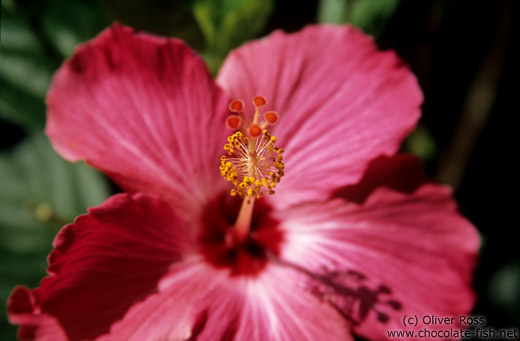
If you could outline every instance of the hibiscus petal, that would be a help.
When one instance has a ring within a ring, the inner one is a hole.
[[[333,197],[339,197],[351,202],[362,203],[369,197],[370,193],[380,187],[387,187],[403,193],[412,193],[423,184],[432,181],[427,175],[418,157],[414,155],[402,154],[391,156],[382,156],[373,160],[369,165],[360,181],[353,185],[349,185],[339,189],[333,194]]]
[[[160,340],[244,340],[253,341],[276,340],[296,341],[325,339],[330,340],[351,340],[348,324],[333,308],[321,302],[304,290],[301,284],[302,275],[291,269],[270,265],[260,277],[254,279],[231,277],[224,271],[211,268],[202,264],[193,267],[189,275],[176,275],[164,280],[161,292],[134,306],[120,322],[116,323],[109,334],[101,340],[141,340],[145,339]]]
[[[139,193],[116,195],[99,207],[94,208],[61,231],[54,242],[55,249],[49,257],[49,276],[43,280],[40,287],[32,291],[21,287],[15,289],[9,300],[9,317],[12,323],[21,324],[20,333],[21,339],[34,339],[63,340],[67,339],[134,340],[154,339],[181,340],[229,339],[244,340],[315,340],[321,337],[329,339],[349,340],[348,323],[330,306],[321,302],[302,288],[303,275],[295,270],[271,264],[257,277],[230,276],[230,269],[216,268],[204,261],[197,248],[196,228],[181,223],[168,204],[154,196]]]
[[[9,298],[8,304],[9,308],[9,319],[11,323],[20,325],[18,333],[18,337],[20,341],[30,340],[53,341],[63,341],[67,340],[66,335],[56,319],[47,314],[33,311],[35,298],[33,294],[29,289],[22,287],[17,287],[13,292]]]
[[[445,317],[462,315],[470,311],[475,300],[470,286],[480,238],[472,224],[458,214],[449,188],[427,183],[411,194],[399,193],[387,188],[378,188],[361,206],[336,199],[323,204],[305,205],[280,213],[287,240],[281,257],[290,264],[309,272],[308,290],[337,308],[354,324],[354,330],[361,335],[373,339],[387,338],[387,330],[402,329],[403,315],[414,316],[435,315]]]
[[[225,275],[225,271],[217,271],[213,268],[201,262],[195,262],[184,267],[181,271],[172,272],[159,283],[159,292],[150,296],[145,300],[132,306],[124,317],[113,325],[110,332],[100,338],[100,340],[183,340],[194,340],[207,325],[207,302],[200,302],[199,297],[206,292],[214,294],[216,284],[220,283]],[[212,296],[215,302],[220,302],[235,298],[239,293],[235,292],[224,295]],[[233,315],[234,311],[225,309],[226,313],[217,325],[223,328],[227,325],[229,317]],[[213,334],[211,338],[218,339],[218,334]]]
[[[270,266],[257,281],[251,281],[248,285],[249,300],[245,303],[241,323],[236,335],[236,340],[327,340],[351,340],[350,323],[344,320],[336,310],[312,296],[302,285],[303,277],[300,273],[291,269],[274,266]]]
[[[49,109],[46,131],[56,149],[62,156],[71,161],[82,159],[110,175],[128,191],[140,191],[160,194],[174,203],[180,212],[193,210],[219,187],[225,186],[218,171],[219,158],[227,133],[224,121],[227,114],[227,97],[215,84],[201,58],[181,41],[156,37],[142,33],[135,33],[131,29],[116,24],[76,50],[73,57],[62,66],[55,76],[47,98]]]
[[[191,228],[181,223],[169,205],[155,197],[139,193],[134,195],[124,194],[116,195],[97,208],[90,209],[89,214],[78,217],[75,222],[63,228],[54,241],[54,250],[49,257],[49,276],[42,281],[41,286],[31,292],[24,288],[16,288],[9,301],[9,318],[13,323],[21,324],[21,334],[30,332],[37,335],[49,335],[49,330],[54,333],[49,338],[59,340],[64,331],[68,338],[76,340],[92,339],[108,331],[112,323],[120,319],[131,306],[157,291],[158,282],[166,273],[173,274],[184,270],[192,257],[195,239]]]
[[[278,145],[286,149],[286,176],[277,188],[277,203],[298,201],[327,197],[332,189],[357,182],[371,159],[382,154],[392,154],[396,152],[402,140],[415,125],[418,118],[422,95],[415,78],[393,52],[379,52],[370,38],[351,26],[309,26],[296,34],[288,34],[278,31],[259,41],[246,44],[231,53],[223,65],[217,80],[232,97],[247,100],[256,95],[263,95],[270,101],[265,110],[273,109],[280,114],[280,121],[273,131],[279,141]]]

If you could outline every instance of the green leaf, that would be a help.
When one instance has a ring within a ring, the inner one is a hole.
[[[105,178],[98,172],[81,163],[73,164],[62,159],[55,153],[46,137],[41,134],[36,134],[8,154],[0,154],[0,303],[0,339],[12,339],[5,335],[13,335],[13,328],[8,328],[5,316],[5,304],[10,291],[18,284],[34,287],[45,274],[46,258],[52,247],[51,243],[60,227],[73,221],[76,216],[86,212],[87,207],[99,205],[108,197],[109,193]]]
[[[516,320],[520,320],[520,262],[510,261],[504,264],[501,264],[491,277],[489,281],[489,288],[488,293],[489,299],[495,306],[499,307],[503,314],[508,315],[512,321]]]
[[[186,0],[172,0],[168,1],[158,0],[150,0],[146,1],[138,0],[100,0],[104,7],[109,11],[113,18],[137,29],[164,36],[172,36],[180,39],[184,41],[190,46],[195,49],[201,50],[203,46],[203,38],[200,30],[191,10],[190,1]]]
[[[63,57],[70,57],[75,47],[81,43],[96,36],[100,31],[110,25],[111,21],[105,11],[100,7],[96,1],[86,0],[67,1],[59,0],[46,0],[44,10],[41,14],[41,25],[43,32],[49,41]]]
[[[373,35],[378,35],[384,27],[385,23],[392,15],[398,7],[400,0],[321,0],[319,4],[318,13],[318,21],[338,24],[349,23],[359,27],[364,31]]]
[[[435,141],[433,137],[425,127],[420,124],[408,137],[405,141],[404,145],[406,150],[419,156],[423,162],[428,162],[433,160],[437,154],[437,146]]]
[[[30,129],[42,129],[45,123],[45,105],[42,97],[30,94],[22,88],[15,85],[0,76],[0,117],[7,120],[18,124]],[[2,57],[0,52],[0,58]]]
[[[2,39],[0,43],[0,116],[29,128],[42,128],[45,120],[45,108],[43,100],[55,67],[46,54],[38,39],[30,28],[29,21],[20,15],[16,14],[2,6]]]
[[[210,0],[193,0],[193,12],[202,30],[207,46],[205,56],[211,70],[215,73],[229,51],[235,47],[254,37],[261,32],[270,16],[273,8],[273,0],[226,0],[222,1]]]
[[[2,39],[0,43],[0,117],[34,130],[43,128],[45,121],[45,108],[44,99],[53,74],[65,57],[69,57],[75,47],[82,42],[95,36],[100,30],[109,25],[110,21],[96,2],[86,0],[70,2],[66,2],[59,0],[43,0],[36,2],[10,2],[2,6]]]

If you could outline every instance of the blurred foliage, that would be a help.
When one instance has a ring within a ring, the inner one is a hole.
[[[28,19],[22,16],[18,16],[11,9],[7,9],[2,4],[2,40],[0,44],[0,117],[7,119],[30,128],[43,128],[45,107],[43,101],[44,96],[49,84],[54,67],[52,62],[47,56],[38,39],[30,27]]]
[[[520,262],[509,262],[499,268],[492,276],[488,289],[489,296],[492,302],[513,319],[515,317],[520,316]]]
[[[147,1],[137,0],[99,0],[103,7],[107,9],[113,19],[137,29],[164,36],[172,36],[181,39],[186,42],[193,48],[201,51],[204,46],[204,42],[202,34],[192,12],[191,1],[184,0],[174,0],[170,1],[158,0],[151,0]]]
[[[67,2],[59,0],[47,0],[45,1],[9,1],[6,5],[2,4],[2,40],[0,44],[0,117],[18,123],[29,129],[37,129],[43,127],[45,120],[45,113],[44,96],[49,86],[52,75],[64,58],[70,56],[75,46],[84,41],[94,36],[110,22],[100,9],[96,2],[84,0]]]
[[[0,154],[0,227],[0,302],[0,340],[12,339],[1,333],[12,333],[12,329],[1,328],[7,324],[5,316],[5,300],[15,285],[21,284],[33,287],[37,285],[45,273],[47,255],[51,249],[51,242],[60,227],[73,221],[76,216],[86,212],[86,208],[101,204],[109,195],[106,181],[100,173],[80,163],[73,164],[66,161],[57,155],[43,134],[38,134],[31,137],[11,152]]]
[[[359,27],[367,33],[377,36],[381,32],[384,27],[386,22],[396,10],[399,4],[400,0],[372,0],[368,1],[364,0],[322,0],[319,2],[318,15],[318,21],[325,23],[333,23],[338,24],[349,23]]]
[[[423,162],[427,163],[431,161],[436,157],[437,153],[437,148],[436,143],[433,137],[424,125],[420,125],[409,135],[404,144],[404,149],[408,152],[418,155]]]
[[[36,8],[38,18],[41,18],[41,27],[44,38],[50,44],[64,57],[69,57],[77,45],[93,37],[99,32],[110,24],[111,21],[95,1],[76,1],[49,0],[36,3],[46,3],[43,8]]]
[[[254,37],[264,28],[269,18],[273,8],[273,0],[225,0],[221,1],[213,0],[193,0],[193,11],[204,35],[206,43],[206,48],[203,54],[211,71],[215,74],[229,51],[233,48]]]

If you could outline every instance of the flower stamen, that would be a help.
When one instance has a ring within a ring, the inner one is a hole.
[[[235,226],[233,238],[238,241],[243,241],[247,238],[251,222],[254,203],[255,199],[260,198],[265,191],[271,194],[275,193],[274,189],[284,175],[283,149],[275,146],[277,139],[265,129],[268,125],[273,125],[277,123],[279,118],[277,113],[273,111],[268,111],[263,114],[263,122],[259,122],[262,107],[267,104],[267,100],[261,96],[255,96],[252,101],[255,108],[254,117],[252,123],[247,120],[243,112],[244,108],[244,103],[241,99],[233,100],[228,107],[232,113],[226,120],[226,125],[233,130],[238,130],[228,138],[228,142],[224,147],[228,155],[222,156],[220,167],[221,175],[235,186],[229,193],[233,196],[240,196],[243,201]]]
[[[237,100],[233,100],[229,105],[229,110],[232,112],[238,113],[243,112],[243,110],[245,106],[243,101],[239,99],[235,99]]]
[[[221,156],[220,170],[223,177],[236,187],[230,191],[232,196],[260,198],[265,191],[274,195],[274,189],[284,175],[283,149],[275,146],[277,139],[266,130],[264,126],[276,124],[278,120],[278,114],[273,111],[269,111],[263,114],[264,120],[261,125],[256,123],[248,125],[236,115],[229,116],[226,121],[227,126],[232,129],[240,129],[228,138],[228,142],[224,147],[228,155]],[[267,104],[267,100],[260,96],[255,96],[252,101],[255,106],[255,116],[259,116],[259,108]],[[243,100],[233,100],[230,105],[230,110],[241,113],[243,109]]]
[[[242,119],[238,116],[232,115],[226,119],[226,124],[229,129],[234,130],[238,129],[240,127]]]

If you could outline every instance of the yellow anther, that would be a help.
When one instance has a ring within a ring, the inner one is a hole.
[[[256,138],[252,138],[245,135],[239,131],[228,137],[228,142],[224,147],[230,156],[221,156],[221,162],[220,169],[222,176],[236,187],[231,190],[231,195],[243,197],[253,197],[260,198],[265,189],[270,194],[274,193],[273,189],[284,174],[283,154],[283,150],[274,145],[277,139],[264,130],[263,134]],[[253,143],[252,148],[250,143]]]
[[[275,146],[277,138],[269,134],[265,127],[275,125],[280,118],[275,111],[268,111],[261,115],[260,109],[267,104],[267,100],[261,96],[257,96],[252,99],[255,109],[254,118],[249,122],[244,112],[245,106],[243,100],[235,100],[231,102],[229,108],[233,113],[226,121],[229,129],[240,129],[228,137],[223,149],[228,153],[220,158],[220,173],[225,179],[233,184],[235,188],[231,190],[231,195],[237,195],[241,197],[258,198],[262,196],[263,191],[267,191],[271,194],[274,193],[273,189],[284,174],[283,154],[284,150]],[[263,116],[263,122],[259,121]]]

